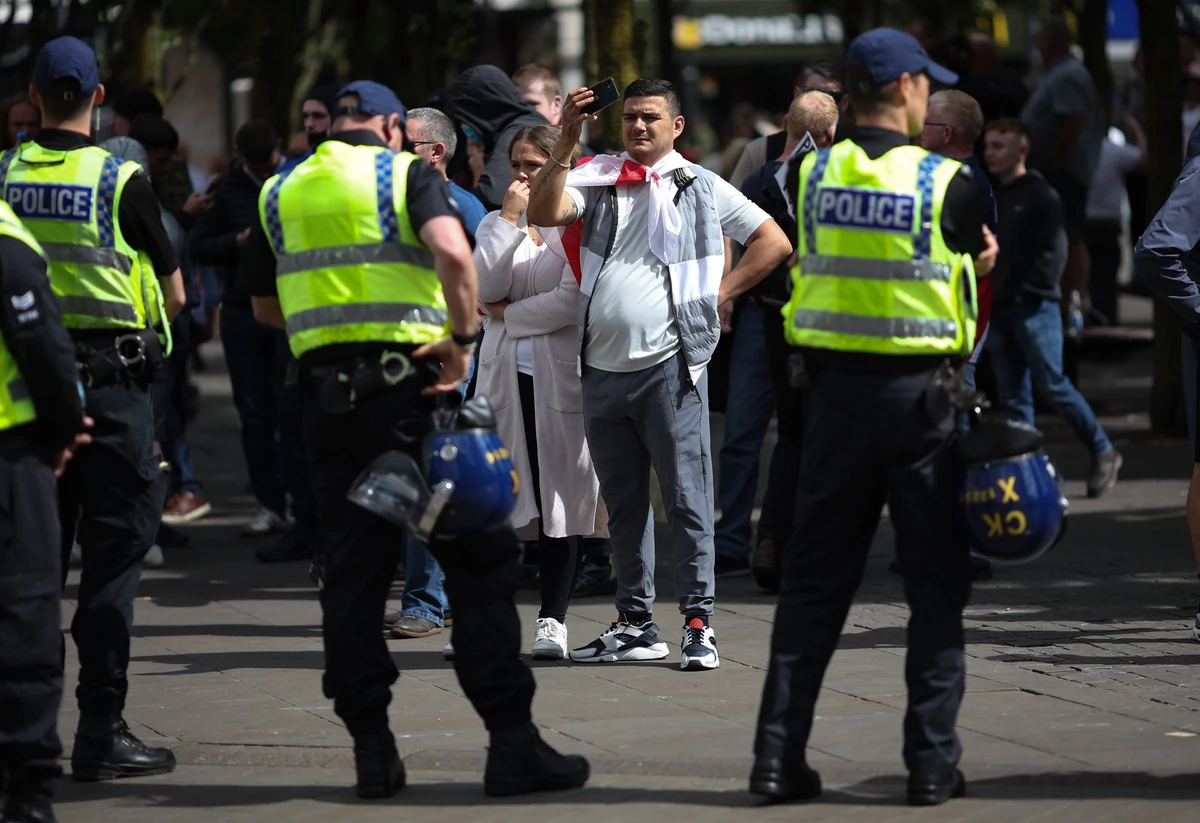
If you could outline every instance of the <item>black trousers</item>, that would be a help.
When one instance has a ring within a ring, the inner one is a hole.
[[[954,727],[966,684],[962,612],[970,596],[968,549],[956,530],[953,416],[933,423],[925,410],[924,393],[930,375],[889,375],[823,371],[812,374],[802,465],[795,510],[795,533],[783,552],[783,575],[755,744],[757,756],[802,759],[822,681],[861,577],[885,499],[896,531],[896,550],[910,614],[905,672],[909,703],[904,721],[904,760],[910,770],[943,768],[957,764],[962,750]]]
[[[791,539],[793,527],[793,512],[800,469],[806,399],[804,390],[792,387],[789,378],[788,358],[797,350],[787,344],[784,335],[783,319],[777,308],[764,304],[766,315],[764,333],[776,407],[777,439],[769,464],[767,488],[764,493],[758,527],[756,544],[770,536],[780,548]]]
[[[321,593],[325,656],[324,691],[353,737],[368,735],[386,726],[392,686],[399,674],[379,626],[404,543],[403,531],[347,501],[348,490],[364,468],[380,453],[400,447],[418,459],[424,431],[428,429],[430,403],[419,395],[421,381],[413,378],[401,385],[375,393],[347,415],[330,415],[319,403],[315,382],[306,381],[303,388],[306,437],[317,507],[317,524],[326,561],[325,586]],[[528,724],[535,683],[529,668],[520,660],[520,626],[514,599],[521,572],[517,537],[510,528],[483,536],[450,542],[434,541],[430,548],[445,572],[445,587],[454,616],[455,669],[465,694],[492,732]],[[395,433],[399,424],[416,442],[401,442]]]
[[[34,447],[15,445],[0,453],[0,770],[33,791],[51,796],[62,771],[60,760],[62,749],[57,730],[57,718],[63,690],[63,643],[60,625],[61,570],[58,551],[59,526],[54,475],[50,456]]]
[[[79,451],[60,480],[58,489],[61,530],[61,567],[64,582],[76,529],[83,556],[77,608],[70,627],[79,654],[80,678],[76,693],[80,713],[117,717],[124,709],[134,602],[143,560],[156,535],[169,479],[153,449],[154,423],[150,389],[135,384],[110,386],[85,392],[87,414],[95,420],[91,444]]]
[[[300,529],[305,536],[316,540],[316,503],[313,491],[304,432],[304,419],[300,385],[298,361],[294,358],[288,358],[281,396],[280,411],[280,435],[283,460],[283,471],[285,486],[290,498],[292,515],[295,520],[294,529]]]

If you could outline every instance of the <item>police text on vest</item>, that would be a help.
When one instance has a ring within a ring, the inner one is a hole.
[[[88,222],[91,218],[93,191],[90,187],[74,185],[10,182],[7,186],[7,202],[18,216],[25,219],[40,219]]]
[[[860,229],[901,233],[912,233],[914,221],[915,201],[914,196],[869,189],[822,187],[818,191],[817,207],[817,223],[849,229]]]

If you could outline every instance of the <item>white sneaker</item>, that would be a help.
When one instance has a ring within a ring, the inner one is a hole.
[[[1192,634],[1193,640],[1200,642],[1200,607],[1198,607],[1194,623],[1192,629]]]
[[[534,642],[531,651],[531,658],[535,659],[556,660],[564,659],[568,654],[567,631],[565,624],[553,618],[538,618],[537,622]]]
[[[257,537],[281,533],[287,530],[288,522],[277,514],[266,507],[262,507],[258,511],[241,530],[241,536],[246,537]]]
[[[669,655],[669,649],[666,643],[660,639],[657,625],[653,622],[648,622],[640,626],[629,624],[622,616],[593,642],[585,646],[571,651],[570,658],[576,662],[598,663],[609,662],[659,660]]]
[[[165,561],[163,551],[159,544],[153,544],[143,559],[143,567],[152,569],[163,568]]]
[[[76,541],[73,545],[69,559],[69,566],[72,568],[80,568],[82,565],[82,550],[80,544]]]
[[[452,641],[446,643],[442,650],[442,655],[444,660],[451,661],[455,659],[455,650]]]
[[[719,659],[714,632],[704,618],[692,617],[684,625],[681,643],[682,650],[681,669],[689,671],[700,671],[719,667]]]

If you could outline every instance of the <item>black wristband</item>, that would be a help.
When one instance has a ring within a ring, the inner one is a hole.
[[[477,334],[467,335],[461,335],[451,330],[451,339],[459,346],[466,347],[474,345],[477,340]]]

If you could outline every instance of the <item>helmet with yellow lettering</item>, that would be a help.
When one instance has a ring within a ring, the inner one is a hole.
[[[1042,447],[1042,434],[1033,426],[1015,421],[980,419],[958,441],[958,455],[960,463],[958,493],[960,527],[971,548],[996,563],[1020,564],[1036,559],[1055,546],[1065,532],[1068,506],[1060,474]]]
[[[442,407],[435,412],[433,430],[424,439],[422,450],[423,467],[404,451],[390,451],[380,456],[360,475],[348,494],[351,501],[404,529],[426,543],[431,539],[451,540],[480,534],[505,525],[515,505],[519,484],[510,454],[497,433],[495,416],[485,398],[476,397],[457,408]]]

